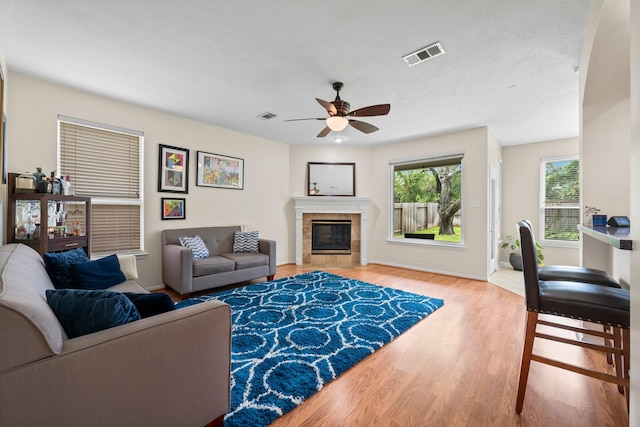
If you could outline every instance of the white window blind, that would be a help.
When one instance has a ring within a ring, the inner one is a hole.
[[[142,251],[142,210],[143,206],[142,191],[142,174],[141,155],[144,136],[142,132],[119,128],[67,117],[59,116],[59,165],[60,175],[69,175],[75,195],[92,197],[91,235],[90,239],[91,253],[97,256],[114,253],[129,253]]]
[[[562,157],[564,158],[542,159],[541,164],[541,230],[543,234],[541,238],[548,241],[576,241],[580,238],[577,226],[580,222],[581,211],[580,206],[579,173],[579,161],[577,157]]]

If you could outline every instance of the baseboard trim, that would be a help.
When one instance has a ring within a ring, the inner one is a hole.
[[[402,264],[392,263],[383,262],[374,260],[369,262],[369,264],[378,264],[392,267],[403,268],[405,269],[419,271],[437,274],[476,280],[484,281],[488,281],[488,278],[480,276],[463,274],[441,270],[433,269],[429,269],[406,265]]]

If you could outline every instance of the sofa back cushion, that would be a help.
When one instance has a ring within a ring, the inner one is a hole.
[[[194,236],[199,235],[202,239],[207,247],[210,256],[214,256],[233,252],[234,232],[242,230],[240,226],[222,226],[218,227],[207,227],[189,228],[166,230],[162,231],[162,241],[163,245],[173,244],[174,245],[180,245],[180,236]]]
[[[66,336],[58,320],[46,302],[46,290],[55,289],[45,269],[43,260],[39,253],[24,244],[9,244],[0,247],[0,372],[5,370],[60,353]]]

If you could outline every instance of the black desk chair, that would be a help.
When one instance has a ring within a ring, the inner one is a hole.
[[[516,405],[516,412],[521,413],[523,406],[530,365],[532,361],[546,364],[616,384],[622,387],[629,407],[630,299],[629,290],[583,282],[545,281],[539,279],[535,243],[530,225],[523,221],[518,224],[520,237],[525,287],[525,297],[527,309],[526,331],[523,350]],[[535,338],[550,340],[561,343],[614,354],[616,361],[616,375],[574,365],[532,353]],[[538,324],[598,337],[613,341],[613,346],[593,344],[544,333],[537,332],[536,328]],[[612,327],[612,332],[596,331],[579,327],[570,326],[550,320],[539,319],[540,314],[572,318],[601,324]]]

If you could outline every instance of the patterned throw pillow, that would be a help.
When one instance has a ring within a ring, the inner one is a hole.
[[[197,260],[209,257],[208,249],[199,235],[193,237],[183,236],[179,237],[179,240],[182,246],[192,249],[192,259]]]
[[[233,251],[234,253],[243,252],[259,252],[259,231],[243,232],[238,232],[237,230],[234,234],[234,240]]]

